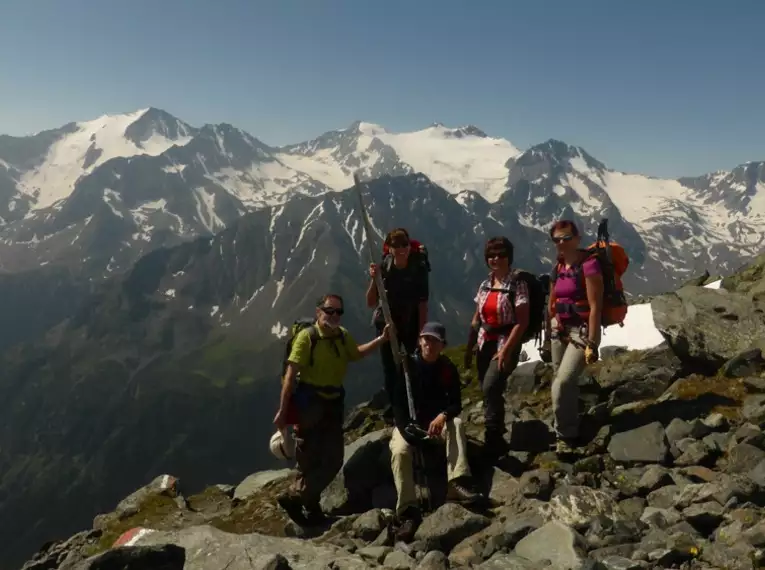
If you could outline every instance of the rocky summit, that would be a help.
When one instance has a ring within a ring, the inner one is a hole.
[[[465,387],[463,419],[468,427],[470,464],[488,501],[479,509],[443,502],[444,475],[437,460],[426,457],[433,504],[410,543],[395,543],[391,530],[395,494],[389,466],[389,431],[377,398],[351,410],[345,424],[347,443],[343,470],[322,496],[322,507],[331,515],[326,527],[303,529],[288,521],[274,500],[291,482],[295,474],[291,468],[254,473],[236,486],[220,484],[186,495],[181,481],[170,474],[157,473],[155,479],[94,520],[91,528],[62,541],[48,543],[22,567],[26,570],[163,569],[209,570],[386,568],[431,570],[453,568],[506,569],[592,569],[621,570],[657,568],[713,569],[749,569],[765,567],[765,362],[761,349],[765,330],[765,258],[761,258],[715,291],[692,285],[653,300],[654,320],[667,343],[645,351],[609,350],[580,379],[583,443],[571,453],[561,456],[551,450],[550,366],[540,362],[524,362],[513,374],[506,392],[508,453],[493,465],[482,460],[482,404],[475,378]],[[451,348],[448,355],[461,365],[462,349]]]

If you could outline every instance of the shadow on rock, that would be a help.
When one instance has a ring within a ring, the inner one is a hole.
[[[168,544],[160,546],[138,546],[122,547],[107,551],[78,566],[77,570],[183,570],[186,560],[185,549],[177,545]]]
[[[668,400],[641,406],[639,402],[631,409],[622,410],[612,419],[611,423],[616,431],[625,431],[658,421],[665,427],[676,418],[688,421],[707,415],[717,408],[737,406],[740,402],[730,397],[713,393],[704,393],[691,400]]]

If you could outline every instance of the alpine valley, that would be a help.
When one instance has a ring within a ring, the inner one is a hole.
[[[24,137],[0,136],[0,306],[6,322],[0,331],[0,516],[0,568],[13,568],[46,541],[89,527],[95,514],[109,510],[121,497],[158,473],[177,473],[190,488],[239,479],[254,471],[275,466],[265,447],[276,402],[283,339],[292,320],[312,313],[318,295],[333,290],[346,297],[345,325],[359,342],[371,338],[370,313],[363,303],[368,258],[351,175],[361,171],[365,201],[379,236],[394,226],[403,226],[428,247],[432,266],[430,316],[445,323],[452,342],[458,343],[472,311],[474,291],[484,275],[483,244],[488,235],[507,235],[516,245],[516,266],[545,273],[553,262],[546,228],[557,218],[573,218],[590,235],[602,217],[608,217],[612,236],[626,247],[632,260],[626,284],[631,295],[650,295],[667,290],[703,271],[728,275],[762,250],[765,231],[765,162],[748,162],[730,170],[670,181],[613,171],[581,148],[552,139],[524,150],[471,126],[450,129],[439,124],[411,133],[394,133],[364,121],[299,144],[276,148],[227,123],[194,127],[161,110],[152,108],[128,114],[105,116]],[[349,382],[349,405],[371,395],[382,382],[376,355],[355,367]]]

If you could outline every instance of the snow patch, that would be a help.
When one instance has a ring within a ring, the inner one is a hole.
[[[275,336],[280,339],[286,338],[289,332],[288,326],[282,325],[279,321],[271,327],[271,333]]]
[[[164,295],[170,298],[175,298],[176,294],[176,290],[172,288],[168,289],[164,292]]]

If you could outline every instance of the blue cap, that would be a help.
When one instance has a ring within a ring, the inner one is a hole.
[[[439,322],[432,321],[425,324],[421,332],[420,331],[420,336],[431,336],[436,338],[445,344],[446,344],[446,334],[445,327]]]

